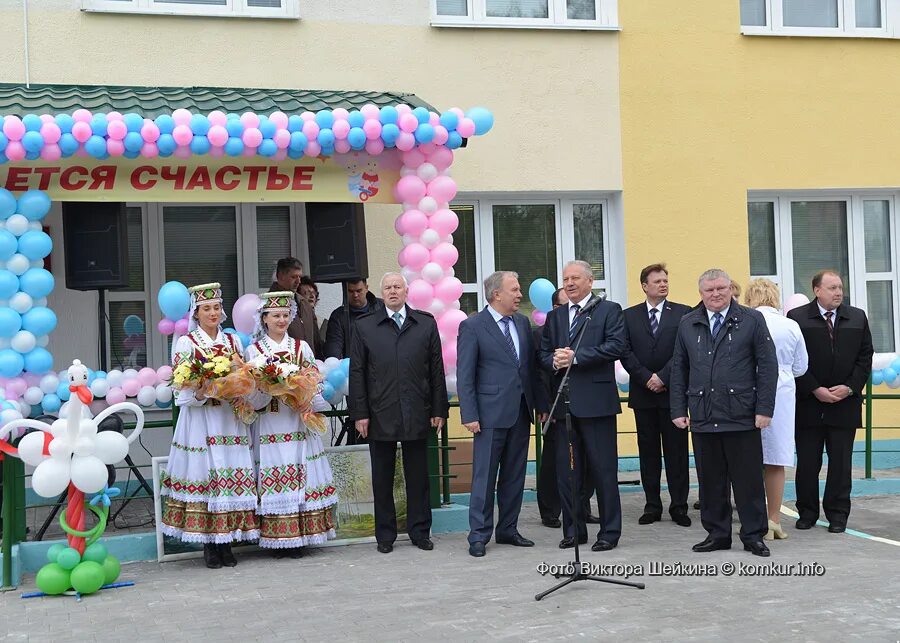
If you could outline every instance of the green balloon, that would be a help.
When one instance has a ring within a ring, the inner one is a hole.
[[[102,565],[108,554],[106,547],[100,543],[95,543],[87,547],[82,558],[83,560],[96,562]]]
[[[38,573],[35,580],[37,587],[43,592],[50,595],[56,595],[61,594],[71,587],[70,578],[70,572],[56,563],[50,563],[41,568]]]
[[[104,580],[104,584],[110,584],[116,581],[120,574],[121,570],[120,562],[114,556],[108,555],[102,564],[105,576]]]
[[[71,584],[74,589],[82,594],[91,594],[97,591],[104,583],[105,576],[103,567],[100,564],[93,561],[83,561],[71,573]]]
[[[56,561],[63,569],[70,570],[74,569],[81,561],[81,556],[77,550],[70,547],[65,547],[59,554]]]
[[[47,556],[48,562],[53,563],[57,562],[58,555],[67,547],[65,545],[58,543],[49,547],[47,551]]]

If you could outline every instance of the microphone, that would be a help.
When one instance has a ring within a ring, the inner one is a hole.
[[[605,293],[600,295],[594,295],[584,307],[578,313],[579,317],[585,315],[591,312],[595,308],[599,305],[599,303],[605,299]]]

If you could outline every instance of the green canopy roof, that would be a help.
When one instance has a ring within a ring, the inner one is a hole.
[[[148,119],[182,108],[195,112],[207,113],[211,111],[268,113],[279,111],[289,114],[338,108],[353,109],[371,103],[379,107],[404,103],[414,107],[422,106],[438,113],[436,109],[413,94],[400,92],[319,90],[215,87],[158,87],[32,84],[28,87],[22,84],[0,83],[0,115],[17,115],[49,113],[70,113],[81,108],[96,112],[117,111],[121,113],[134,112]]]

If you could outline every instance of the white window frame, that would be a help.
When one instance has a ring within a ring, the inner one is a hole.
[[[583,20],[567,19],[567,0],[548,0],[549,18],[520,18],[487,16],[486,4],[488,0],[467,0],[467,14],[463,16],[440,15],[437,11],[437,0],[431,0],[431,26],[436,27],[539,29],[601,30],[619,31],[617,0],[595,0],[595,20]]]
[[[805,27],[783,26],[783,0],[765,0],[766,16],[766,26],[741,25],[741,34],[748,36],[834,37],[865,38],[900,38],[900,0],[880,0],[882,25],[880,28],[856,27],[855,0],[838,0],[838,26],[833,28],[829,27]]]
[[[247,0],[226,0],[225,6],[208,6],[200,4],[187,5],[167,3],[156,0],[81,0],[82,11],[88,12],[194,16],[207,17],[292,19],[300,19],[299,0],[281,0],[282,6],[278,8],[250,7]]]

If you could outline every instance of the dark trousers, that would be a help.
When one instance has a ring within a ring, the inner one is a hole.
[[[592,477],[594,487],[598,490],[598,504],[601,522],[598,538],[617,544],[621,534],[621,507],[618,486],[618,466],[616,424],[615,416],[594,418],[572,418],[574,462],[577,501],[573,503],[569,474],[570,470],[570,455],[564,422],[559,425],[560,432],[557,439],[557,457],[558,487],[561,500],[564,533],[567,538],[576,536],[572,510],[573,504],[578,508],[578,538],[586,537],[584,506],[582,502],[583,468],[587,467]]]
[[[853,444],[856,432],[855,428],[817,426],[813,427],[796,427],[795,438],[797,454],[797,464],[795,481],[797,498],[796,505],[800,518],[815,521],[819,518],[819,476],[822,465],[823,446],[828,455],[828,467],[822,505],[826,518],[833,524],[846,525],[850,511],[851,503],[850,496],[852,484],[851,476]]]
[[[469,513],[470,532],[468,538],[470,543],[480,542],[488,543],[494,530],[493,520],[495,489],[497,498],[498,512],[496,534],[498,539],[511,539],[518,533],[517,524],[523,496],[530,432],[530,415],[523,400],[517,422],[510,428],[482,428],[473,438],[473,468]]]
[[[763,476],[762,445],[759,429],[741,431],[693,433],[694,445],[699,448],[702,464],[699,473],[701,523],[712,539],[732,541],[732,507],[730,499],[729,477],[733,488],[735,501],[741,522],[740,539],[746,543],[760,541],[768,529]]]
[[[661,497],[661,484],[662,460],[664,456],[667,485],[670,497],[669,513],[673,516],[686,514],[689,483],[688,472],[688,431],[676,428],[670,417],[670,408],[653,408],[651,409],[634,409],[637,432],[641,481],[645,495],[645,513],[661,514],[663,509]]]
[[[559,421],[553,421],[549,426],[547,432],[543,437],[542,448],[542,456],[539,479],[537,487],[537,501],[540,514],[542,520],[554,520],[559,518],[561,510],[557,478],[556,453],[556,443],[560,437],[560,432],[564,430]],[[564,434],[561,439],[565,440]]]
[[[429,498],[429,484],[427,462],[427,439],[401,441],[403,466],[406,488],[407,510],[407,532],[411,539],[418,540],[429,537],[432,519]],[[372,440],[369,445],[372,470],[376,539],[380,543],[393,543],[397,536],[396,512],[393,493],[396,459],[396,442]]]

